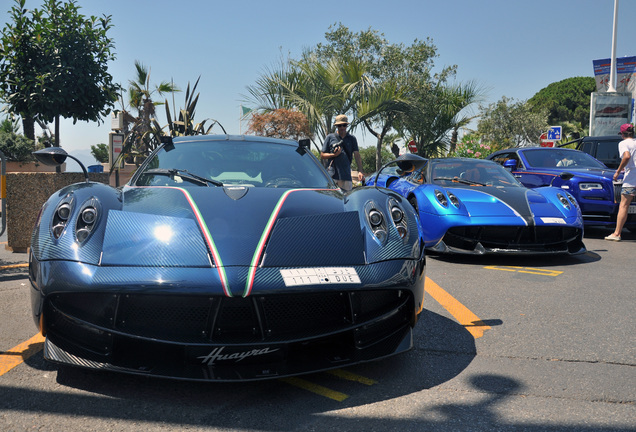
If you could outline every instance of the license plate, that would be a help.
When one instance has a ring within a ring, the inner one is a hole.
[[[628,208],[628,213],[631,214],[636,214],[636,205],[630,205]]]

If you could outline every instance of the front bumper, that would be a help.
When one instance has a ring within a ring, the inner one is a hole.
[[[375,283],[364,283],[359,287],[336,286],[326,290],[307,287],[301,290],[266,293],[258,289],[249,297],[228,297],[214,293],[164,282],[161,287],[147,280],[145,285],[120,280],[118,284],[82,287],[71,276],[64,290],[31,282],[34,319],[40,323],[46,336],[44,356],[47,360],[80,367],[189,380],[244,381],[283,377],[330,369],[378,359],[406,351],[412,347],[412,330],[422,306],[424,278],[424,259],[419,261],[387,262],[360,268],[362,281],[374,274]],[[80,263],[38,263],[39,270],[48,273],[53,269],[75,267]],[[391,277],[377,278],[386,271]],[[107,269],[113,276],[117,269]]]
[[[450,228],[446,233],[441,241],[427,250],[437,253],[450,253],[476,255],[495,254],[524,255],[535,255],[544,254],[551,255],[568,254],[572,255],[585,253],[586,249],[583,243],[583,229],[572,227],[543,226],[459,226]]]

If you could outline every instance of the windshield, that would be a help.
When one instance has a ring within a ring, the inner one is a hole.
[[[606,168],[603,164],[591,156],[586,153],[578,151],[554,148],[546,148],[544,149],[539,149],[525,150],[523,153],[530,166],[537,168],[564,168],[568,167],[577,168]]]
[[[521,184],[516,180],[512,174],[500,165],[490,161],[479,160],[439,159],[432,162],[429,167],[432,183],[447,187],[462,185],[470,186],[521,187]]]
[[[297,147],[278,143],[243,141],[216,141],[177,142],[172,146],[164,146],[144,165],[134,184],[138,186],[158,186],[211,187],[239,185],[253,187],[298,188],[333,188],[332,183],[322,167],[311,153]]]

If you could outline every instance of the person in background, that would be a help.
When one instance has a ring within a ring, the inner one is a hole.
[[[358,171],[358,180],[363,182],[364,176],[362,169],[362,163],[358,147],[357,139],[346,131],[349,125],[348,118],[344,115],[338,115],[335,122],[336,132],[327,135],[323,144],[320,158],[327,161],[327,170],[331,176],[336,182],[340,188],[346,191],[351,191],[353,186],[351,174],[351,166],[353,158],[355,158]]]
[[[636,194],[636,139],[634,139],[634,125],[627,123],[620,126],[620,134],[623,139],[618,145],[619,153],[622,159],[616,171],[613,176],[613,180],[616,181],[621,171],[625,168],[621,192],[621,199],[617,218],[615,231],[611,234],[605,237],[605,240],[614,241],[620,241],[622,229],[627,219],[629,207]]]

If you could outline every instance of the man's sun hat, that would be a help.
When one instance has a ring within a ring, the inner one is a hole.
[[[349,124],[348,119],[346,115],[337,115],[336,117],[335,126],[337,126],[343,124],[347,125]]]

